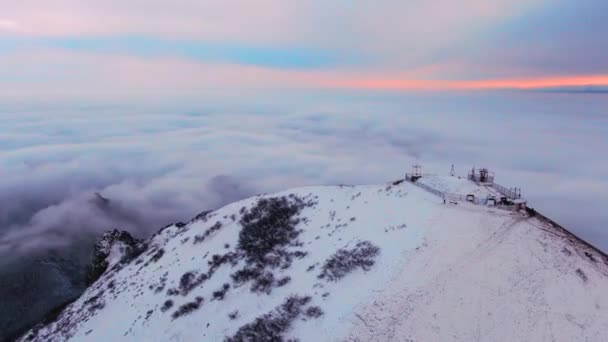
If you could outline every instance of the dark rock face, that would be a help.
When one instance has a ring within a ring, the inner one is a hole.
[[[85,270],[90,261],[92,243],[81,246],[71,246],[62,250],[46,250],[17,259],[9,264],[5,264],[0,271],[0,341],[13,341],[34,325],[42,320],[46,321],[46,316],[57,308],[62,307],[76,299],[86,289],[85,278]]]
[[[118,248],[121,254],[119,263],[124,264],[129,262],[141,254],[145,249],[145,244],[140,240],[133,238],[128,232],[115,229],[103,234],[96,242],[94,247],[93,260],[87,272],[87,284],[92,284],[106,271],[109,265],[108,258],[113,248]]]
[[[146,251],[147,243],[134,238],[127,232],[116,230],[107,232],[97,239],[89,236],[72,245],[59,250],[44,250],[32,255],[5,261],[0,269],[0,342],[13,341],[38,323],[46,324],[51,323],[64,308],[78,298],[86,288],[95,282],[110,266],[107,259],[115,245],[120,246],[120,261],[111,268],[119,268]],[[98,206],[108,205],[108,200],[99,195],[94,200]]]

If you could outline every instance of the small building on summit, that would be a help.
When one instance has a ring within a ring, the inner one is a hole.
[[[480,168],[478,171],[474,168],[469,172],[468,179],[475,182],[480,185],[492,185],[494,182],[494,173],[490,171],[486,168]]]
[[[517,198],[519,199],[515,199],[511,200],[511,202],[514,206],[514,211],[525,210],[526,210],[527,202],[527,201],[521,198]]]
[[[507,188],[495,182],[495,173],[486,168],[471,169],[468,174],[467,178],[456,177],[453,164],[450,173],[450,177],[446,177],[430,174],[423,174],[420,165],[413,165],[411,173],[406,173],[405,180],[415,184],[419,187],[442,198],[445,203],[450,203],[467,202],[472,204],[489,206],[505,210],[516,211],[526,210],[527,206],[526,200],[522,198],[521,192],[521,188]]]
[[[419,165],[413,165],[412,169],[412,173],[406,173],[406,180],[413,182],[417,181],[418,179],[422,178],[421,166]]]

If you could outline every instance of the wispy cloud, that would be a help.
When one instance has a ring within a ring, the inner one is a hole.
[[[600,88],[608,83],[608,75],[577,75],[461,80],[437,78],[447,69],[439,64],[403,72],[392,72],[384,70],[356,70],[361,64],[338,68],[330,66],[334,58],[322,59],[295,56],[293,60],[288,59],[266,60],[275,66],[255,65],[258,57],[237,54],[229,58],[248,58],[249,64],[238,64],[219,61],[200,61],[189,58],[161,55],[154,58],[120,53],[98,53],[72,49],[48,50],[7,53],[0,61],[0,85],[3,90],[0,97],[5,99],[42,100],[46,99],[97,100],[139,99],[160,97],[177,100],[184,97],[208,96],[229,97],[236,92],[241,93],[241,98],[281,94],[292,90],[309,91],[314,90],[407,91],[514,89],[586,89],[590,87]]]
[[[365,59],[361,56],[356,56],[338,51],[292,46],[253,45],[246,43],[229,43],[187,40],[171,40],[140,36],[110,36],[106,37],[53,37],[41,38],[23,37],[5,38],[0,41],[0,52],[7,54],[14,53],[25,53],[43,50],[58,50],[78,52],[93,54],[114,54],[144,58],[159,58],[166,57],[187,59],[204,62],[230,63],[240,65],[253,65],[274,68],[305,69],[320,68],[324,69],[341,66],[345,67],[355,64],[361,64]]]
[[[25,82],[32,87],[70,89],[74,77],[89,78],[88,84],[105,83],[102,76],[94,77],[98,71],[94,66],[83,68],[94,55],[106,65],[116,64],[117,59],[137,61],[117,67],[128,76],[154,63],[164,70],[176,64],[200,63],[194,69],[206,69],[212,63],[228,74],[237,73],[249,66],[259,67],[255,77],[258,84],[274,84],[279,88],[332,86],[379,89],[474,89],[577,85],[583,76],[593,85],[606,74],[599,63],[596,68],[571,68],[569,59],[582,61],[581,56],[600,55],[603,48],[590,46],[565,60],[554,48],[555,43],[566,45],[581,41],[580,29],[573,29],[557,37],[539,32],[530,24],[540,20],[553,30],[560,28],[560,20],[571,22],[574,16],[547,16],[560,8],[583,14],[601,9],[601,2],[594,0],[580,8],[564,1],[487,1],[472,0],[456,3],[444,0],[401,2],[387,0],[371,3],[277,1],[267,0],[254,3],[242,0],[218,2],[184,1],[170,4],[162,1],[95,1],[83,3],[71,0],[62,0],[47,4],[26,0],[5,6],[0,21],[0,52],[4,59],[41,53],[72,55],[63,63],[66,67],[47,72],[43,70],[48,63],[44,58],[20,58],[11,65],[11,74],[4,78],[4,84],[20,86]],[[183,91],[196,92],[201,85],[190,81],[188,87],[181,76],[155,73],[152,80],[172,84],[181,77]],[[247,88],[248,81],[243,88],[235,81],[231,90]],[[128,94],[141,92],[134,83]],[[23,76],[13,70],[34,70]],[[49,73],[56,76],[50,81],[45,79]],[[306,74],[320,69],[323,73]],[[543,62],[535,67],[533,60]],[[592,20],[593,26],[602,21]],[[588,25],[583,21],[577,27]],[[548,69],[542,65],[555,65]]]
[[[339,88],[391,90],[478,90],[501,89],[540,89],[564,87],[575,87],[608,86],[608,74],[605,75],[580,75],[527,78],[511,79],[461,80],[444,80],[412,79],[376,79],[372,78],[364,79],[340,79],[324,81],[325,86]]]

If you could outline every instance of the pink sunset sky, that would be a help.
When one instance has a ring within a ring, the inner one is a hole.
[[[52,96],[85,97],[100,93],[130,95],[195,93],[203,89],[224,92],[235,89],[342,89],[408,91],[553,88],[568,87],[600,87],[608,85],[608,49],[597,30],[606,25],[597,14],[607,7],[602,1],[592,0],[579,5],[566,0],[496,1],[467,0],[458,2],[442,0],[420,1],[382,1],[358,3],[342,1],[192,1],[90,1],[60,0],[42,3],[28,0],[4,5],[0,18],[0,81],[4,97]]]

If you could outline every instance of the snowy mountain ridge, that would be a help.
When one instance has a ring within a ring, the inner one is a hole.
[[[54,322],[33,329],[20,339],[24,341],[272,341],[290,340],[311,341],[531,341],[608,341],[608,262],[605,255],[540,219],[523,212],[512,212],[464,203],[452,205],[406,181],[383,185],[303,187],[269,195],[255,196],[200,215],[188,224],[171,225],[158,232],[127,258],[117,257],[112,244],[103,244],[105,259],[110,266],[80,298],[63,311]],[[469,181],[438,177],[433,182],[451,191],[477,186]]]

